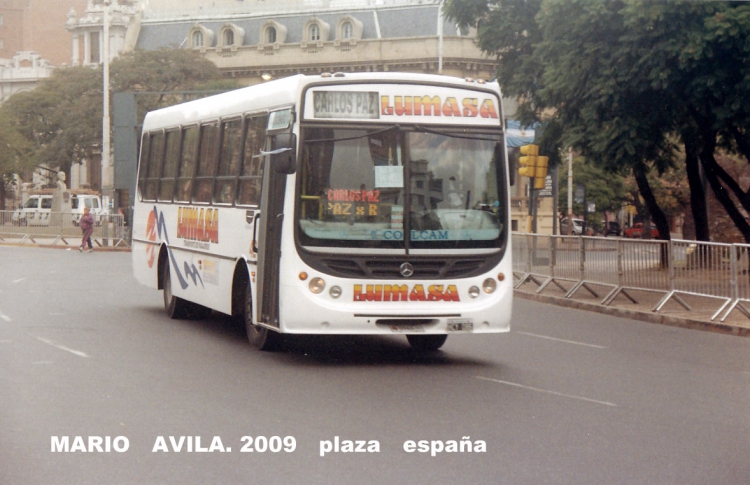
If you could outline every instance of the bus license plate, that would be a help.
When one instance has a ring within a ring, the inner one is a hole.
[[[473,332],[473,323],[471,320],[461,319],[449,319],[447,325],[447,332]]]

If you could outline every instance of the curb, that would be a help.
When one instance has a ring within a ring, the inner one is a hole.
[[[546,295],[531,294],[523,291],[515,290],[513,295],[521,299],[603,314],[651,323],[683,328],[706,331],[744,337],[750,337],[750,328],[741,327],[719,322],[705,321],[681,317],[676,317],[645,311],[606,306]]]
[[[79,246],[69,245],[34,244],[10,243],[4,242],[0,242],[0,246],[13,247],[41,248],[50,249],[64,249],[76,250]],[[132,248],[128,247],[101,246],[94,249],[94,252],[131,252]]]

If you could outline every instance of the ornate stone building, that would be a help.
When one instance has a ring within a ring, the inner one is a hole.
[[[245,84],[254,84],[270,77],[282,77],[299,73],[319,73],[325,71],[395,71],[439,73],[464,77],[494,78],[495,64],[478,49],[471,32],[462,32],[440,15],[441,0],[143,0],[139,1],[111,0],[110,41],[113,53],[138,48],[147,50],[168,47],[196,50],[215,63],[226,75],[238,78]],[[73,36],[73,66],[100,62],[103,0],[90,0],[83,17],[70,12],[66,26]]]
[[[195,50],[217,65],[224,74],[248,85],[300,73],[368,71],[392,71],[441,74],[463,77],[493,79],[497,64],[480,51],[472,31],[462,31],[441,16],[442,0],[105,0],[89,0],[82,16],[72,9],[68,14],[66,26],[72,37],[72,65],[98,65],[104,57],[102,37],[105,7],[109,5],[110,60],[122,52],[134,49],[182,48]],[[513,212],[514,226],[521,230],[525,207],[519,205]],[[521,201],[525,189],[518,183],[514,190],[514,201]],[[514,115],[515,104],[505,102],[505,117]]]

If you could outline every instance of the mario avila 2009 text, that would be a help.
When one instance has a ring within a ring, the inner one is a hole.
[[[51,436],[51,453],[107,453],[111,452],[124,453],[130,449],[130,440],[123,436]],[[232,446],[225,446],[221,437],[181,436],[157,436],[151,449],[153,453],[185,452],[190,453],[232,453]],[[407,453],[428,453],[433,457],[443,453],[486,453],[486,443],[482,440],[472,441],[467,435],[459,440],[408,440],[403,443],[403,451]],[[291,453],[296,450],[297,442],[293,436],[243,436],[240,440],[239,452],[262,453]],[[320,440],[319,453],[322,458],[331,453],[380,453],[380,442],[376,440],[356,440],[344,439],[336,436],[331,440]]]

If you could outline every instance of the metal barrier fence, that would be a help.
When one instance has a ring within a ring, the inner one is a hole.
[[[600,298],[596,286],[610,287],[609,293],[601,299],[601,305],[610,305],[619,294],[633,302],[638,303],[631,293],[636,290],[663,293],[663,297],[652,311],[659,312],[669,300],[673,299],[690,312],[691,307],[680,295],[692,295],[723,300],[723,305],[711,316],[712,321],[722,314],[721,321],[725,321],[729,314],[737,308],[750,319],[750,312],[744,305],[750,302],[750,245],[713,243],[681,240],[668,241],[576,236],[558,236],[515,233],[513,237],[513,269],[517,288],[528,281],[538,285],[536,293],[541,293],[552,283],[565,292],[565,298],[570,298],[581,289],[585,289],[596,298]]]
[[[77,222],[81,214],[43,212],[37,213],[33,217],[21,216],[13,211],[0,211],[0,242],[23,244],[30,243],[34,244],[67,245],[79,245],[82,236],[82,232]],[[91,238],[93,243],[101,247],[112,246],[110,247],[128,246],[127,229],[122,215],[107,215],[95,216],[95,226]]]

